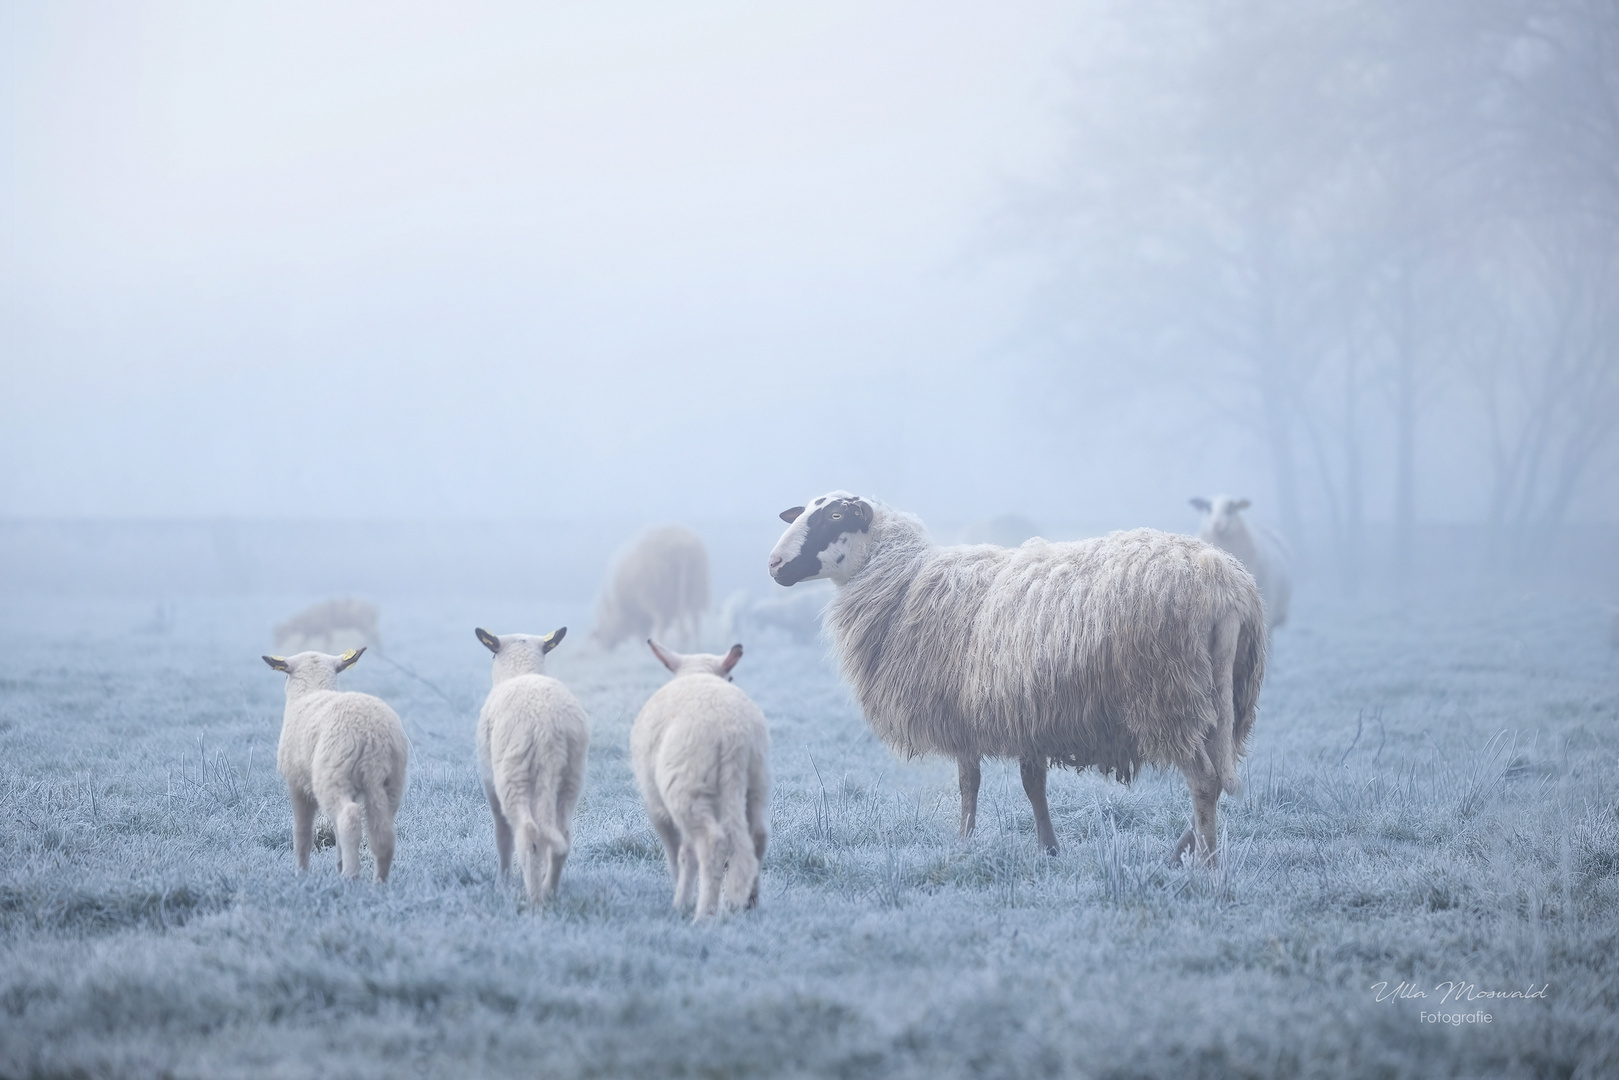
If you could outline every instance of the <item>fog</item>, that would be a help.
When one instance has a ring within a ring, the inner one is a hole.
[[[277,7],[11,5],[4,35],[3,366],[0,370],[0,516],[15,523],[61,519],[570,522],[755,521],[834,486],[872,495],[951,527],[1015,509],[1058,532],[1142,524],[1192,529],[1188,495],[1237,492],[1294,538],[1306,569],[1345,584],[1412,565],[1423,537],[1447,528],[1499,564],[1530,562],[1546,537],[1615,519],[1619,185],[1615,78],[1619,17],[1603,5],[1493,1],[1405,7],[1387,3],[816,5],[813,9],[635,4]]]

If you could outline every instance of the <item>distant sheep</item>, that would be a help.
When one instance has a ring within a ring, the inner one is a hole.
[[[962,542],[968,544],[987,543],[1005,547],[1017,547],[1026,540],[1041,535],[1041,528],[1031,519],[1019,513],[1004,513],[983,521],[976,522],[968,527],[962,535]]]
[[[825,589],[810,588],[787,595],[768,598],[754,598],[743,592],[737,592],[728,599],[721,613],[720,622],[727,636],[746,638],[776,636],[798,644],[812,644],[819,640],[822,623],[822,614],[833,593],[829,584]]]
[[[841,491],[782,513],[789,526],[769,556],[769,573],[781,585],[828,577],[839,589],[826,615],[830,638],[872,728],[889,746],[908,755],[937,752],[957,758],[963,836],[974,830],[982,756],[1017,758],[1043,849],[1058,852],[1045,794],[1048,766],[1098,767],[1126,782],[1145,764],[1178,767],[1188,780],[1196,816],[1173,853],[1213,859],[1217,842],[1216,807],[1220,793],[1240,790],[1236,769],[1255,715],[1266,650],[1262,604],[1252,577],[1230,556],[1196,539],[1142,528],[1069,544],[1032,539],[1015,549],[988,546],[936,547],[917,518]]]
[[[268,655],[262,658],[273,668],[287,674],[286,704],[277,757],[278,769],[288,785],[294,817],[294,852],[298,872],[307,870],[317,806],[333,820],[341,873],[348,878],[358,878],[362,801],[366,833],[376,861],[376,881],[386,882],[395,850],[394,820],[406,789],[407,739],[397,714],[374,695],[336,690],[336,676],[354,664],[365,650],[361,648],[337,656],[308,651],[288,657]]]
[[[1240,514],[1251,505],[1249,500],[1217,495],[1212,500],[1199,497],[1190,499],[1191,505],[1205,515],[1198,534],[1200,539],[1234,555],[1255,578],[1265,602],[1267,630],[1279,627],[1287,621],[1291,598],[1290,565],[1290,549],[1281,535],[1259,524],[1249,525]]]
[[[581,791],[589,736],[587,716],[576,698],[562,683],[544,674],[544,656],[562,641],[566,627],[543,636],[513,634],[497,636],[477,627],[476,636],[493,654],[493,686],[480,713],[476,738],[480,771],[493,817],[497,852],[501,875],[509,871],[515,838],[528,900],[541,903],[555,892],[571,843],[571,817]]]
[[[696,642],[702,615],[709,605],[709,566],[706,550],[700,538],[684,528],[672,526],[654,530],[641,537],[616,565],[612,585],[599,600],[591,640],[610,648],[629,638],[673,635],[677,640]]]
[[[676,676],[649,699],[636,717],[631,734],[632,765],[653,826],[663,842],[675,887],[673,905],[679,911],[690,905],[693,885],[698,886],[694,921],[718,913],[722,896],[731,910],[758,904],[760,862],[768,844],[769,738],[762,712],[731,680],[730,673],[743,653],[739,643],[723,657],[710,654],[680,655],[648,641],[654,653]]]
[[[318,651],[335,654],[348,650],[380,646],[380,641],[377,630],[378,610],[373,604],[360,599],[346,598],[327,601],[313,605],[274,628],[275,646],[277,653],[288,655],[305,651]]]

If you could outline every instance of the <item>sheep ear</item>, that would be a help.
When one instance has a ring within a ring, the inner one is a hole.
[[[543,644],[542,655],[548,653],[560,644],[565,636],[568,629],[564,626],[547,635],[543,640]]]
[[[500,650],[500,643],[497,637],[481,627],[475,629],[475,633],[479,641],[493,653],[498,654]]]
[[[796,521],[799,516],[804,512],[805,507],[801,506],[796,506],[783,511],[778,516],[785,522],[790,524]]]
[[[357,649],[352,649],[345,653],[341,656],[337,665],[337,671],[341,672],[352,666],[366,650],[363,646]]]
[[[651,639],[648,639],[648,644],[656,657],[671,671],[677,671],[682,660],[680,656],[661,646]]]
[[[1246,499],[1240,499],[1232,504],[1232,509],[1239,511],[1249,508],[1251,504],[1250,500]]]
[[[739,643],[733,645],[720,665],[720,673],[727,676],[740,660],[743,654],[743,646]]]
[[[1192,497],[1189,501],[1194,508],[1201,512],[1208,513],[1212,508],[1209,500],[1202,497]]]
[[[263,655],[262,658],[270,667],[278,671],[285,672],[290,672],[290,667],[285,658],[273,655]]]

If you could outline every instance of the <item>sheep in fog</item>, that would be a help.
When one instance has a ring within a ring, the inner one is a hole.
[[[987,520],[976,522],[966,528],[962,535],[962,542],[970,544],[987,543],[1005,547],[1015,547],[1027,540],[1041,534],[1041,529],[1034,521],[1024,515],[1016,513],[1003,513]]]
[[[775,634],[797,644],[813,644],[820,636],[824,608],[831,598],[832,590],[829,583],[825,589],[809,588],[786,596],[758,599],[740,591],[729,597],[721,612],[720,622],[726,636],[751,637]]]
[[[1097,767],[1127,783],[1143,764],[1178,767],[1188,779],[1195,815],[1172,857],[1215,858],[1217,798],[1241,790],[1236,768],[1253,722],[1266,657],[1263,605],[1252,577],[1233,557],[1194,538],[1141,529],[1065,544],[1032,539],[1014,549],[988,545],[937,547],[917,518],[839,490],[782,513],[789,526],[769,557],[769,573],[781,585],[828,577],[838,588],[826,615],[829,636],[872,728],[889,746],[908,755],[939,752],[957,758],[963,836],[974,830],[982,756],[1017,758],[1043,849],[1058,852],[1045,794],[1048,766]]]
[[[628,638],[672,635],[683,641],[696,642],[701,616],[709,604],[709,568],[706,550],[700,538],[685,528],[670,526],[653,530],[639,539],[618,562],[611,587],[599,599],[591,640],[610,648]]]
[[[758,901],[760,864],[768,844],[769,738],[762,711],[731,680],[731,672],[743,653],[739,643],[724,656],[706,654],[680,655],[649,640],[653,653],[676,676],[647,701],[634,721],[631,736],[632,766],[652,823],[664,845],[675,886],[673,904],[678,911],[690,905],[693,885],[697,887],[694,922],[718,913],[722,894],[728,909],[752,908]]]
[[[1240,514],[1251,505],[1250,500],[1218,495],[1211,500],[1200,497],[1190,498],[1190,504],[1204,514],[1198,538],[1233,555],[1255,578],[1265,603],[1267,630],[1285,624],[1289,613],[1291,586],[1289,573],[1290,551],[1285,539],[1273,530],[1258,524],[1250,526]]]
[[[273,668],[287,674],[285,714],[277,754],[278,769],[288,786],[294,817],[294,851],[298,873],[307,870],[317,806],[333,820],[341,874],[358,878],[362,801],[367,837],[376,860],[376,882],[387,881],[395,846],[394,820],[405,792],[408,749],[405,733],[396,713],[383,701],[369,694],[337,691],[336,676],[357,661],[365,650],[361,647],[338,656],[309,651],[286,657],[267,655],[262,658]]]
[[[563,640],[566,626],[544,636],[513,634],[498,636],[478,627],[475,636],[493,653],[493,686],[480,713],[476,736],[480,772],[493,817],[497,852],[502,877],[509,871],[515,838],[528,900],[540,903],[555,892],[570,847],[572,814],[581,791],[589,736],[585,711],[564,684],[544,674],[544,657]]]
[[[288,655],[305,651],[319,651],[336,654],[346,650],[380,646],[377,630],[378,610],[373,604],[356,598],[333,599],[313,605],[273,628],[276,652]]]

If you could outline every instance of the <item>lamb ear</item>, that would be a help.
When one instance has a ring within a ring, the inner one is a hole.
[[[805,506],[796,506],[783,511],[778,516],[785,522],[790,524],[796,521],[799,516],[804,512]]]
[[[342,655],[339,660],[336,671],[341,672],[352,666],[360,657],[365,651],[365,647],[363,646],[356,649],[352,649]]]
[[[542,655],[548,653],[560,644],[565,636],[568,629],[564,626],[547,635],[543,640],[543,644]]]
[[[743,654],[743,646],[738,643],[733,645],[720,665],[720,674],[727,676],[740,660]]]
[[[1212,508],[1209,500],[1202,497],[1192,497],[1189,501],[1194,508],[1201,512],[1208,513]]]
[[[1250,500],[1245,498],[1238,500],[1232,504],[1232,509],[1239,511],[1249,508],[1251,504]]]
[[[475,634],[480,642],[493,653],[498,654],[500,650],[500,643],[498,638],[483,628],[475,628]]]
[[[654,654],[669,670],[674,671],[678,670],[683,658],[661,646],[649,638],[647,642]]]
[[[273,655],[263,655],[262,658],[270,667],[278,671],[285,672],[290,672],[290,667],[285,658]]]

